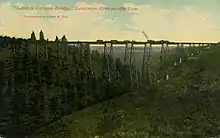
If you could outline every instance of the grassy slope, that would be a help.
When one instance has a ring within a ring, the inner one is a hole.
[[[33,137],[67,138],[66,137],[74,138],[78,137],[83,138],[98,136],[109,137],[144,137],[148,135],[152,137],[156,136],[163,137],[202,137],[218,135],[219,134],[220,108],[219,97],[220,83],[219,79],[220,69],[220,65],[218,60],[220,53],[220,47],[213,47],[210,51],[199,55],[199,58],[189,60],[176,69],[172,69],[174,77],[170,78],[170,80],[162,82],[152,92],[148,92],[148,94],[135,93],[131,93],[97,105],[88,108],[66,117],[59,121],[36,132]],[[197,71],[201,68],[200,72]]]

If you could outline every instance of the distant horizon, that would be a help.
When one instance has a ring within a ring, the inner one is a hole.
[[[168,41],[172,43],[172,42],[175,43],[190,43],[190,42],[186,41],[175,41],[167,40],[159,39],[153,40],[149,39],[149,41],[156,41],[154,42],[163,41]],[[67,41],[70,42],[78,42],[76,41],[85,42],[94,42],[99,40],[69,40],[68,37],[69,36],[64,35],[67,37]],[[0,35],[2,37],[8,37],[13,38],[13,37],[17,39],[29,39],[32,37],[20,37],[5,35]],[[203,42],[193,41],[195,42],[191,42],[192,43],[219,43],[220,41],[214,42]],[[130,41],[143,42],[148,42],[144,40],[143,41],[129,40],[116,40],[119,41],[128,41],[132,42]],[[44,35],[44,40],[47,40],[48,39],[49,41],[55,41],[56,35],[53,40],[51,39],[49,39],[46,37]],[[112,41],[112,39],[108,39],[110,40],[101,40],[103,41]],[[62,37],[58,37],[58,38],[60,41]],[[40,38],[36,39],[36,40],[40,40],[38,39]],[[117,44],[115,45],[119,45],[121,44]],[[35,35],[36,37],[36,32]],[[137,45],[139,44],[134,44]],[[158,44],[153,44],[156,45]],[[102,39],[98,39],[100,40]]]

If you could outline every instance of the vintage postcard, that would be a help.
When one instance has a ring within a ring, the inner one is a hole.
[[[150,138],[154,137],[165,138],[191,138],[216,137],[220,136],[220,66],[219,62],[220,54],[220,23],[219,14],[220,0],[214,0],[78,0],[0,0],[0,138],[112,138],[116,137],[129,138]]]

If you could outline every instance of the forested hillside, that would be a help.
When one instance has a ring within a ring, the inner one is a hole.
[[[56,37],[55,43],[50,43],[44,39],[43,32],[40,33],[40,40],[37,40],[33,31],[30,39],[26,40],[22,39],[6,37],[0,37],[0,87],[1,92],[0,107],[0,134],[2,134],[8,138],[16,138],[28,136],[38,129],[48,124],[65,116],[73,113],[86,107],[127,92],[133,91],[129,81],[129,71],[127,66],[123,65],[119,59],[115,59],[106,55],[101,54],[95,50],[91,51],[88,45],[78,47],[76,46],[67,46],[65,36],[60,40]],[[111,73],[111,78],[109,78],[107,70],[107,64],[110,65]]]
[[[26,39],[5,37],[0,37],[0,99],[0,133],[8,138],[20,138],[38,136],[44,134],[51,137],[92,137],[96,135],[103,136],[112,136],[119,132],[130,133],[129,131],[136,129],[136,125],[145,128],[145,123],[148,119],[150,125],[158,123],[153,121],[148,117],[157,117],[159,113],[162,117],[168,117],[166,109],[172,113],[178,111],[180,114],[188,112],[188,108],[184,107],[188,100],[192,103],[192,108],[197,108],[196,103],[187,98],[194,99],[205,95],[198,95],[198,84],[194,79],[202,83],[203,78],[197,72],[209,73],[214,70],[204,72],[206,66],[201,61],[210,62],[212,57],[218,53],[208,53],[211,55],[210,59],[201,54],[207,52],[206,47],[192,47],[186,48],[182,45],[169,49],[168,43],[162,43],[161,52],[157,52],[153,53],[151,43],[143,48],[143,57],[141,61],[135,61],[134,56],[133,45],[125,47],[124,59],[122,55],[118,58],[106,52],[100,53],[95,50],[91,50],[88,44],[81,43],[75,46],[69,46],[65,35],[60,40],[57,36],[54,41],[46,40],[41,30],[39,40],[37,40],[33,31],[30,39]],[[180,107],[170,110],[165,107],[175,106],[180,98],[185,99]],[[80,121],[78,125],[72,124],[73,120],[78,117]],[[187,134],[194,135],[193,130],[187,130]],[[157,135],[157,130],[153,130],[152,135]],[[126,126],[124,121],[129,122],[130,126]],[[137,57],[140,59],[142,55],[138,53]],[[111,103],[101,102],[113,100]],[[121,108],[127,108],[120,111],[117,110]],[[205,135],[208,128],[204,128]],[[203,85],[210,82],[206,80]],[[115,98],[124,94],[121,98]],[[140,111],[137,116],[136,110]],[[133,95],[126,95],[131,92]],[[217,110],[217,106],[212,109]],[[200,62],[197,58],[202,59]],[[121,59],[125,60],[122,63]],[[185,97],[186,91],[188,92]],[[98,108],[89,107],[93,106]],[[87,109],[83,110],[86,106]],[[176,114],[174,113],[174,119]],[[198,130],[200,135],[200,129]]]

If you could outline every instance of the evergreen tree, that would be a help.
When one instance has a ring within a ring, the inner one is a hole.
[[[58,36],[55,37],[55,42],[58,42],[59,40]]]
[[[34,31],[33,31],[31,35],[31,40],[36,40],[36,37]]]
[[[73,91],[71,93],[69,97],[69,100],[73,102],[71,102],[72,108],[73,111],[77,111],[80,107],[80,98],[79,93],[77,89],[76,85],[73,86]]]
[[[40,41],[44,41],[45,39],[44,38],[44,34],[42,30],[41,30],[39,35],[39,39]]]
[[[22,67],[23,73],[21,74],[23,74],[25,78],[25,82],[29,82],[29,79],[32,79],[33,69],[32,64],[30,60],[30,54],[29,47],[28,43],[24,43],[22,46],[22,53],[21,57],[22,55],[21,59],[22,63]]]
[[[67,42],[67,39],[65,35],[63,35],[62,40],[61,38],[62,42]]]
[[[61,39],[62,44],[61,48],[62,52],[65,56],[66,58],[68,55],[68,46],[66,36],[64,35]]]
[[[56,36],[55,40],[56,44],[55,42],[56,46],[56,53],[58,65],[62,64],[61,63],[60,58],[60,45],[58,37]]]
[[[22,130],[22,124],[20,122],[22,106],[22,99],[21,94],[19,90],[20,89],[15,89],[12,91],[6,91],[8,92],[8,96],[4,98],[6,98],[6,103],[3,114],[4,118],[5,119],[1,120],[1,127],[2,127],[6,130],[4,130],[6,133],[6,137],[15,137],[16,135],[20,135],[20,137],[24,136],[26,131]],[[6,127],[5,125],[4,127],[4,123],[7,123]]]

